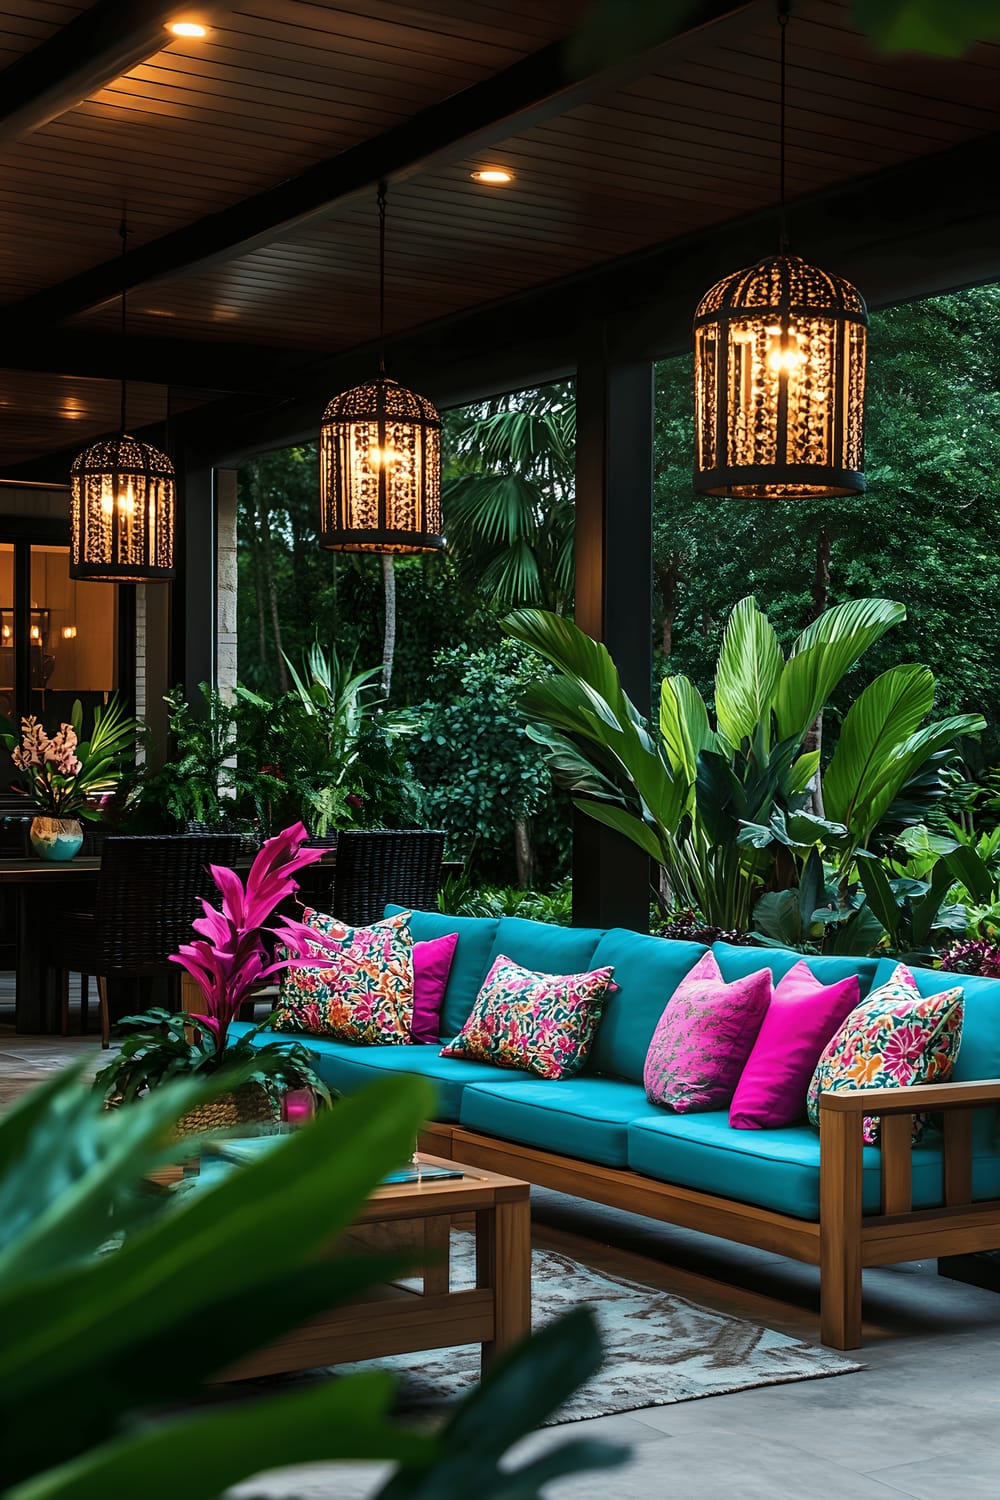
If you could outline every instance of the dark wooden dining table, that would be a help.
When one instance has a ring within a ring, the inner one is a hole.
[[[21,1034],[53,1034],[60,1029],[62,1000],[59,970],[47,961],[47,936],[63,911],[92,906],[101,861],[99,855],[80,855],[69,861],[61,862],[30,858],[0,857],[0,885],[15,894],[15,1031]],[[330,889],[336,864],[336,851],[328,849],[319,863],[301,873],[301,898],[306,905],[322,901]],[[462,861],[445,861],[442,872],[461,871]],[[249,858],[236,865],[242,876],[251,862]]]
[[[42,1034],[58,1032],[61,1018],[60,974],[47,960],[47,938],[63,911],[84,907],[92,902],[101,859],[93,854],[62,862],[30,858],[0,858],[0,886],[11,890],[15,896],[15,1030],[22,1034]]]

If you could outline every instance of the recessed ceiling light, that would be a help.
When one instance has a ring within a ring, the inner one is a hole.
[[[173,22],[167,24],[165,29],[177,37],[192,38],[205,38],[208,33],[208,28],[200,22],[182,20]]]
[[[505,185],[514,181],[514,174],[510,170],[499,167],[487,167],[470,172],[470,180],[489,185]]]

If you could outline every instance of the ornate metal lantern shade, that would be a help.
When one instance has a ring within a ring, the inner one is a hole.
[[[156,448],[125,435],[92,445],[76,458],[71,468],[71,532],[70,577],[83,580],[117,582],[167,581],[174,577],[175,472],[169,459]]]
[[[320,429],[320,545],[338,551],[404,554],[432,552],[445,545],[441,530],[441,493],[440,418],[432,403],[381,374],[378,379],[335,396],[326,407]]]
[[[695,315],[695,490],[709,494],[740,498],[791,499],[864,493],[863,432],[867,313],[863,300],[852,284],[789,255],[779,254],[717,282],[702,298]]]

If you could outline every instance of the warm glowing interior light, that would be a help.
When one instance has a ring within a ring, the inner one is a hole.
[[[514,180],[514,174],[509,170],[498,167],[490,167],[476,170],[470,173],[470,177],[474,181],[486,184],[508,184]]]
[[[175,21],[167,24],[166,29],[175,36],[191,38],[204,38],[208,33],[208,28],[199,22],[191,21]]]
[[[38,625],[32,625],[30,628],[30,637],[32,641],[40,641],[40,629]]]
[[[11,637],[11,627],[5,623],[2,627],[2,639],[7,642]]]
[[[382,448],[376,445],[369,448],[368,461],[371,468],[378,469],[383,467],[387,468],[399,462],[402,456],[398,451],[390,447]]]
[[[77,635],[77,627],[74,625],[67,625],[62,628],[62,635],[63,639],[68,640],[75,639]]]
[[[791,373],[801,368],[805,362],[805,355],[801,348],[797,331],[793,328],[789,328],[786,333],[777,325],[766,328],[769,339],[769,347],[767,357],[767,363],[770,370],[775,373]]]

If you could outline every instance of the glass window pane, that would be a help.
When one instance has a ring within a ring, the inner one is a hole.
[[[37,545],[31,547],[30,596],[31,711],[47,722],[57,722],[69,717],[74,699],[81,698],[85,710],[105,701],[116,686],[117,589],[107,584],[75,581],[69,577],[69,548]]]

